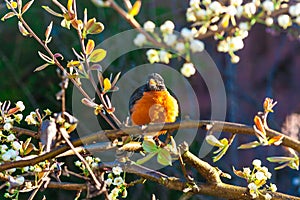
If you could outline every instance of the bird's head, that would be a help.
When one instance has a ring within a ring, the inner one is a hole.
[[[166,90],[166,87],[164,83],[164,79],[157,73],[153,73],[149,75],[147,81],[147,89],[151,91],[162,91]]]

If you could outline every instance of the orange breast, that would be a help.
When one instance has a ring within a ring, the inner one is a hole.
[[[136,102],[131,111],[131,119],[133,124],[136,125],[142,125],[152,123],[174,122],[175,121],[179,111],[178,106],[177,100],[168,93],[170,92],[164,91],[148,91],[150,92],[145,92],[143,93],[143,97],[137,101]]]

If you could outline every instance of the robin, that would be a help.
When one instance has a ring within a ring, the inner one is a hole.
[[[160,74],[156,73],[151,73],[148,77],[146,84],[140,87],[134,92],[130,98],[129,105],[131,120],[133,125],[143,125],[151,123],[175,122],[177,117],[179,114],[179,107],[176,98],[169,93],[164,83],[164,80]],[[156,133],[156,137],[167,132],[165,131],[161,131]]]

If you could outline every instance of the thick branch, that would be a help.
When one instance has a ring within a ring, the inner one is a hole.
[[[189,183],[180,179],[176,177],[170,177],[164,174],[154,170],[135,164],[131,162],[124,163],[118,162],[111,163],[106,163],[99,167],[112,167],[118,165],[123,168],[123,171],[134,174],[138,175],[138,176],[158,183],[170,189],[175,190],[182,191],[186,188],[188,188]],[[196,187],[192,187],[190,192],[194,194],[200,194],[212,196],[229,199],[247,200],[252,199],[249,193],[247,188],[223,183],[213,184],[210,183],[204,184],[197,183]],[[272,200],[284,200],[282,199],[291,200],[300,200],[300,198],[284,194],[277,192],[268,192],[273,196]],[[190,153],[186,155],[186,159],[194,160],[196,158],[188,158],[191,157],[197,157]],[[264,197],[259,197],[258,200],[264,200]],[[195,162],[201,162],[200,160]],[[210,168],[214,168],[211,165]]]
[[[76,140],[71,143],[76,147],[80,146],[84,144],[88,144],[101,141],[109,141],[109,139],[113,139],[124,136],[133,135],[147,135],[148,132],[153,132],[163,130],[175,130],[180,128],[183,129],[200,128],[213,131],[220,132],[226,132],[238,134],[242,134],[255,135],[255,132],[253,128],[242,124],[233,123],[229,122],[211,121],[196,121],[190,120],[186,121],[172,123],[165,123],[162,129],[160,124],[152,124],[145,127],[136,126],[126,127],[116,130],[109,130],[96,132],[90,135]],[[42,161],[50,159],[55,157],[70,149],[70,147],[65,145],[55,149],[48,153],[42,155],[35,158],[7,163],[0,165],[0,172],[11,168],[28,166],[33,165]],[[267,136],[270,137],[281,135],[283,136],[283,140],[282,145],[289,147],[299,152],[300,152],[300,141],[295,140],[292,138],[275,131],[267,131]]]

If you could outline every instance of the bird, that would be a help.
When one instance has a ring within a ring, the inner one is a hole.
[[[130,118],[133,125],[146,125],[152,123],[160,123],[175,122],[179,114],[179,106],[176,97],[169,93],[168,89],[165,85],[164,80],[160,74],[156,73],[153,73],[148,75],[146,83],[134,91],[130,98],[129,103]],[[154,135],[158,137],[160,134],[164,134],[168,131],[160,131]]]

